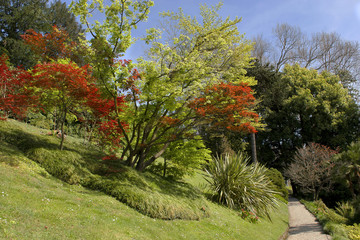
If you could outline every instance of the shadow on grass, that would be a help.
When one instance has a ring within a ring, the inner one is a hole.
[[[202,198],[202,194],[196,189],[190,185],[190,184],[174,180],[170,180],[154,175],[150,176],[149,174],[144,174],[145,179],[148,181],[153,183],[159,188],[161,193],[164,194],[176,197],[187,198],[192,200]]]
[[[50,150],[59,149],[59,145],[53,142],[49,139],[51,137],[43,136],[37,136],[33,134],[27,133],[21,130],[17,129],[11,129],[11,131],[5,131],[2,129],[0,129],[0,139],[3,141],[15,146],[24,153],[25,153],[29,150],[35,148],[45,148]]]

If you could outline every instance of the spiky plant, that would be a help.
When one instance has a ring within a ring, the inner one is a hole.
[[[269,213],[271,209],[276,207],[278,202],[275,196],[276,192],[271,189],[270,185],[271,183],[269,178],[265,174],[266,168],[259,164],[249,164],[249,158],[242,153],[234,155],[227,155],[214,157],[212,161],[208,165],[205,178],[213,191],[215,199],[220,203],[224,204],[233,209],[243,208],[255,213],[260,216],[265,216],[269,217]]]

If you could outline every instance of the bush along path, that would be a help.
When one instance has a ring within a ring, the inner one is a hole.
[[[289,216],[289,226],[290,224],[288,240],[328,240],[332,237],[324,233],[322,227],[313,215],[306,209],[304,205],[299,202],[296,198],[290,197],[288,202]]]

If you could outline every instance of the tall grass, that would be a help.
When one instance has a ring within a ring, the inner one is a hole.
[[[235,209],[242,208],[255,213],[260,216],[265,216],[269,217],[270,209],[277,207],[278,202],[276,196],[277,192],[271,189],[271,181],[266,175],[266,168],[259,164],[249,164],[249,159],[243,154],[241,153],[236,155],[228,155],[215,157],[212,162],[209,163],[206,170],[206,178],[210,186],[214,193],[215,200],[230,207]]]

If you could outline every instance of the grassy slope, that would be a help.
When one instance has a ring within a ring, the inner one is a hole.
[[[150,218],[139,213],[135,210],[104,194],[96,191],[92,191],[79,186],[69,185],[52,177],[43,169],[27,158],[15,147],[1,143],[0,151],[0,239],[11,239],[260,239],[277,239],[286,229],[288,222],[287,206],[283,203],[274,214],[272,223],[262,218],[258,224],[252,224],[241,219],[236,212],[217,205],[211,202],[207,202],[211,216],[200,221],[180,220],[169,221]]]

